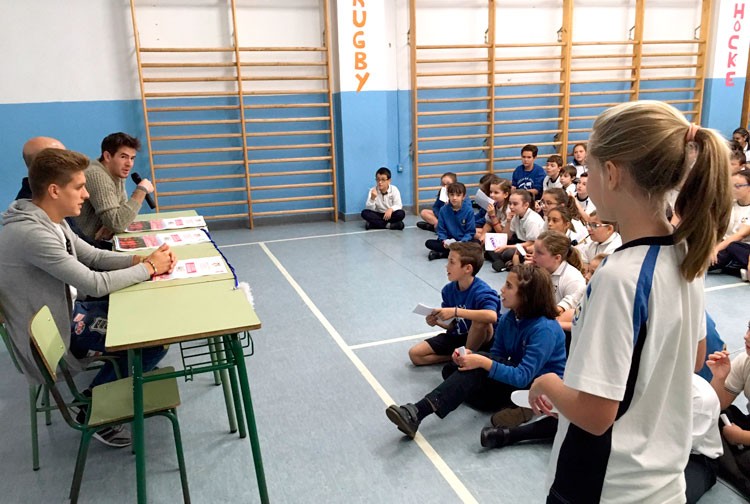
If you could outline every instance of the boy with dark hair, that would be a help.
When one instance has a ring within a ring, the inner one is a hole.
[[[439,210],[446,204],[441,198],[441,194],[444,188],[453,183],[457,182],[457,175],[452,172],[446,172],[441,177],[441,188],[438,192],[435,201],[430,209],[425,209],[421,210],[420,215],[423,220],[416,223],[417,227],[424,230],[435,232],[438,220]]]
[[[83,369],[78,359],[85,357],[88,351],[104,352],[108,301],[81,301],[87,296],[103,297],[112,292],[146,280],[158,273],[170,272],[176,263],[174,255],[165,244],[148,256],[120,254],[94,248],[78,237],[70,229],[64,218],[78,215],[88,195],[84,170],[89,162],[87,157],[76,152],[49,148],[37,154],[29,170],[32,199],[15,200],[3,215],[3,227],[0,234],[0,304],[5,312],[14,352],[26,378],[32,384],[42,383],[43,379],[33,359],[29,342],[28,329],[32,317],[44,306],[48,306],[66,347],[65,361],[73,372]],[[130,444],[129,436],[123,436],[121,429],[108,428],[95,434],[95,438],[111,446],[125,446]],[[152,369],[166,352],[163,347],[144,349],[144,370]],[[107,362],[92,381],[91,387],[114,380],[116,376],[112,362]],[[122,351],[114,355],[123,374],[127,374],[127,359]]]
[[[745,168],[747,162],[745,153],[740,150],[734,150],[734,149],[730,151],[730,166],[732,174],[734,174],[741,170]]]
[[[561,172],[563,165],[562,157],[558,155],[551,155],[548,159],[544,168],[546,175],[543,182],[543,191],[552,188],[562,188],[562,182],[560,179]]]
[[[579,209],[579,213],[583,216],[588,215],[590,216],[596,209],[594,204],[590,198],[587,190],[588,172],[581,174],[577,184],[576,185],[576,193],[575,202]]]
[[[458,242],[465,242],[473,240],[476,231],[475,226],[474,213],[470,202],[466,197],[466,189],[464,184],[458,182],[448,185],[447,191],[449,198],[449,204],[444,205],[441,209],[438,218],[437,239],[426,240],[425,245],[430,251],[428,256],[429,260],[448,257],[449,253],[448,249],[451,243]]]
[[[442,306],[426,316],[426,323],[432,327],[439,326],[447,331],[432,337],[413,346],[409,351],[409,357],[414,365],[428,365],[448,361],[455,348],[463,346],[474,351],[484,348],[488,349],[491,343],[494,324],[497,320],[497,312],[499,303],[497,292],[482,280],[476,277],[483,264],[482,246],[477,243],[469,242],[456,242],[449,245],[450,250],[446,267],[449,282],[442,290]]]
[[[515,169],[512,175],[512,184],[513,190],[520,189],[524,189],[530,192],[535,199],[539,199],[543,191],[543,183],[546,175],[544,169],[535,163],[538,152],[538,148],[534,145],[528,144],[521,149],[521,156],[522,164]]]
[[[571,165],[565,165],[561,171],[560,176],[561,188],[564,189],[567,194],[571,196],[574,196],[576,192],[576,184],[577,170],[575,166]]]
[[[384,229],[390,225],[390,229],[395,230],[404,230],[404,223],[405,213],[402,208],[402,202],[398,188],[390,183],[391,179],[391,173],[389,169],[385,167],[381,167],[376,172],[376,186],[370,190],[365,206],[366,207],[361,213],[362,218],[366,221],[365,230],[376,229]]]
[[[125,182],[133,166],[136,155],[141,145],[138,139],[120,132],[111,134],[104,138],[101,145],[101,155],[99,159],[90,162],[85,174],[87,187],[90,197],[85,203],[76,221],[82,233],[91,240],[110,240],[115,233],[123,232],[135,219],[147,195],[155,190],[152,184],[148,179],[142,179],[128,200],[125,190]]]

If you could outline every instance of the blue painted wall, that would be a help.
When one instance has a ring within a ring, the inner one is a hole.
[[[412,164],[411,157],[410,91],[345,92],[334,95],[334,113],[339,211],[348,216],[355,216],[361,211],[368,189],[374,184],[374,172],[381,166],[388,166],[393,172],[393,183],[399,187],[405,205],[414,205]],[[0,104],[0,152],[3,168],[0,172],[0,206],[4,207],[12,200],[26,171],[21,156],[22,145],[30,137],[42,135],[57,137],[69,148],[97,158],[101,139],[113,131],[125,131],[145,139],[140,100],[65,102],[18,104]],[[735,80],[735,87],[726,87],[722,79],[707,79],[703,116],[703,126],[714,127],[727,137],[739,125],[744,79]],[[421,162],[460,159],[468,161],[460,166],[437,166],[426,169],[422,173],[434,173],[435,177],[420,180],[420,199],[432,199],[441,172],[448,171],[482,171],[485,163],[471,160],[482,157],[482,150],[459,154],[422,154]],[[427,117],[420,119],[420,124],[486,120],[486,114],[479,111],[459,115]],[[495,132],[552,129],[557,125],[551,120],[547,122],[496,126]],[[420,137],[483,132],[484,127],[425,129]],[[557,98],[527,100],[499,99],[496,107],[556,104]],[[481,146],[484,140],[468,140],[461,143],[447,141],[421,142],[420,149],[460,146]],[[551,142],[554,134],[512,137],[504,143]],[[137,157],[135,169],[145,176],[151,173],[145,148]],[[420,111],[467,109],[466,103],[437,106],[430,103],[420,106]],[[543,85],[532,89],[498,88],[498,95],[546,92]],[[468,96],[474,91],[441,90],[430,97]],[[255,159],[294,155],[271,150],[252,153]],[[494,156],[518,156],[520,148],[498,149]],[[602,108],[576,108],[576,115],[597,115]],[[157,163],[175,163],[184,160],[176,156],[158,156]],[[308,196],[321,194],[322,188],[306,188],[294,193]],[[271,185],[283,182],[283,178],[265,177],[255,183]],[[497,163],[498,169],[510,169],[519,163],[515,159]],[[257,198],[283,195],[277,189],[255,193]],[[576,98],[577,105],[601,100],[601,96]],[[517,117],[515,112],[501,112],[495,117],[499,120]],[[540,160],[555,150],[552,146],[540,147]],[[556,116],[554,111],[537,111],[535,117],[543,118]],[[576,121],[572,127],[589,127],[591,120]],[[298,143],[322,141],[311,134]],[[228,182],[213,182],[205,187],[227,187]],[[264,209],[283,209],[285,204],[267,204]],[[174,196],[160,203],[179,203],[182,197]],[[624,101],[627,95],[613,95],[611,102]],[[227,173],[242,173],[245,168],[229,167]],[[206,173],[205,169],[190,169],[191,174]],[[207,201],[231,196],[204,196]],[[169,191],[190,188],[174,184]],[[481,101],[471,106],[480,109],[487,104]],[[278,169],[290,169],[293,165],[278,164]],[[159,148],[180,148],[168,143]],[[304,155],[321,155],[311,149]],[[673,87],[689,86],[692,82],[685,82]],[[192,147],[205,146],[199,142],[192,142]],[[477,182],[471,174],[466,182]],[[526,111],[522,117],[533,117]],[[275,140],[269,139],[266,144],[272,145]],[[319,181],[312,175],[308,181]],[[670,94],[669,99],[681,98]]]

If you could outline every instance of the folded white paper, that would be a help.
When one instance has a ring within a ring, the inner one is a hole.
[[[448,196],[447,189],[444,185],[440,190],[439,195],[439,200],[443,202],[444,203],[448,203],[449,199]]]
[[[481,208],[486,210],[489,205],[494,205],[494,201],[490,198],[479,188],[475,196],[475,201]]]
[[[508,237],[507,233],[485,233],[485,250],[492,251],[496,249],[507,245]]]

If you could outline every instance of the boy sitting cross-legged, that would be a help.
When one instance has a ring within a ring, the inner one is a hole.
[[[366,201],[365,208],[361,213],[362,218],[366,221],[365,226],[366,230],[375,229],[384,229],[389,226],[391,230],[404,230],[404,223],[405,213],[402,207],[402,203],[399,191],[396,186],[391,184],[391,173],[389,169],[385,167],[381,167],[376,172],[376,186],[371,188]]]
[[[449,253],[448,248],[451,243],[472,241],[476,232],[474,214],[470,201],[466,199],[466,188],[464,184],[457,182],[449,185],[447,189],[449,200],[449,204],[444,205],[439,212],[437,229],[438,239],[426,240],[425,245],[430,251],[428,256],[429,260],[448,257]]]
[[[446,332],[430,338],[415,345],[409,351],[409,357],[414,365],[427,365],[448,361],[456,348],[463,346],[474,351],[488,349],[492,341],[493,325],[497,320],[497,311],[499,307],[498,293],[476,275],[483,263],[482,247],[477,243],[458,242],[451,244],[446,271],[450,282],[442,290],[442,299],[441,308],[435,310],[425,318],[428,325],[444,328]]]

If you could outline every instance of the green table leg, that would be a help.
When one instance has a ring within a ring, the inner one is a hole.
[[[146,480],[145,449],[143,380],[142,357],[142,349],[128,350],[129,357],[132,361],[134,419],[132,423],[133,427],[133,444],[135,452],[136,462],[137,496],[138,504],[143,504],[147,503]]]
[[[262,461],[261,451],[258,438],[247,373],[243,350],[237,334],[230,335],[230,347],[234,357],[238,373],[244,406],[245,414],[250,437],[251,447],[260,497],[263,504],[269,503],[269,500]]]
[[[239,438],[245,438],[247,434],[244,417],[243,416],[242,400],[238,383],[236,369],[233,367],[228,369],[231,388],[231,392],[234,403],[234,410],[237,412],[236,419],[239,429]]]
[[[234,433],[237,432],[237,419],[234,400],[232,393],[229,377],[228,369],[222,369],[218,372],[223,391],[230,429],[230,433]],[[214,346],[218,360],[222,364],[226,363],[226,353],[223,347],[224,343],[219,337],[214,339]]]

